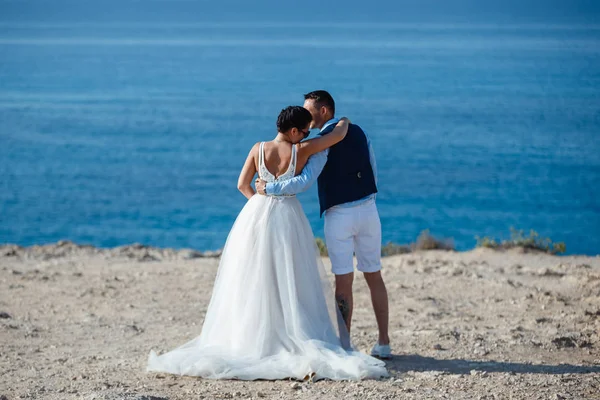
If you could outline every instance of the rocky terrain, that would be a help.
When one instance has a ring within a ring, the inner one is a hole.
[[[150,348],[162,352],[186,342],[200,332],[218,264],[218,252],[201,253],[193,250],[158,249],[134,245],[105,250],[63,241],[53,245],[25,247],[0,245],[0,399],[127,399],[131,400],[190,399],[505,399],[600,399],[600,257],[558,256],[514,250],[503,252],[479,249],[463,253],[439,251],[419,252],[384,258],[384,275],[390,295],[390,323],[394,357],[387,362],[391,378],[358,382],[220,381],[145,373],[145,364]],[[376,339],[376,327],[364,278],[357,276],[355,287],[355,309],[352,336],[356,347],[366,352]]]

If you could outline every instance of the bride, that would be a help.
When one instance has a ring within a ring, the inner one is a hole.
[[[272,182],[290,179],[300,172],[310,156],[340,142],[346,135],[349,121],[343,118],[330,134],[302,142],[309,135],[310,113],[301,106],[290,106],[281,111],[277,121],[278,134],[273,141],[254,144],[239,177],[238,188],[248,199],[230,232],[223,252],[201,334],[187,344],[159,356],[152,350],[146,370],[219,379],[305,379],[309,377],[316,379],[352,380],[388,376],[384,363],[351,348],[347,331],[336,307],[315,243],[313,233],[299,201],[294,197],[256,196],[251,183],[257,171],[261,179]]]

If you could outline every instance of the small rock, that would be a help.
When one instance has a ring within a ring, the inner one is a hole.
[[[12,317],[11,315],[5,312],[0,312],[0,319],[11,319]]]
[[[9,246],[8,247],[2,248],[0,251],[0,256],[13,257],[18,255],[18,253],[19,247]]]
[[[296,390],[301,389],[301,385],[297,382],[295,382],[291,384],[291,389]]]
[[[200,258],[204,257],[203,253],[193,250],[184,250],[179,254],[181,254],[181,258],[186,259],[191,259]]]
[[[203,257],[210,258],[217,258],[221,256],[222,252],[222,250],[217,250],[215,251],[207,251],[203,253]]]
[[[439,344],[435,344],[433,347],[434,350],[444,350],[444,348]]]
[[[403,384],[404,380],[402,379],[397,379],[393,381],[392,385],[395,386],[401,386]]]
[[[538,272],[539,276],[552,277],[561,277],[565,276],[565,273],[560,272],[547,268],[543,270]]]
[[[558,348],[572,348],[577,346],[576,342],[573,338],[564,336],[563,337],[559,337],[552,340],[552,343]]]
[[[258,393],[257,391],[257,397],[261,398],[265,397],[265,394],[264,393],[259,391]]]
[[[445,371],[422,371],[424,372],[419,372],[414,374],[414,376],[420,380],[423,379],[429,379],[438,380],[440,376],[445,375],[448,373]]]
[[[146,262],[159,261],[159,258],[156,257],[148,253],[147,253],[145,254],[144,254],[140,257],[137,258],[137,261],[142,262]]]
[[[599,309],[595,311],[590,311],[586,310],[584,313],[585,317],[586,316],[600,317],[600,309]]]
[[[133,325],[126,326],[132,330],[137,333],[141,333],[144,332],[144,329],[137,326],[138,325],[133,324]]]
[[[481,348],[478,348],[473,350],[473,354],[479,356],[484,356],[490,353],[486,350]]]
[[[523,286],[520,282],[516,282],[510,279],[508,279],[507,278],[506,283],[515,288],[519,288],[519,287]]]

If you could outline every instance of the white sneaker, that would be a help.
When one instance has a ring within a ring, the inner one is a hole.
[[[376,357],[382,359],[390,359],[391,357],[391,349],[389,344],[387,345],[382,345],[378,343],[376,343],[373,347],[371,351],[371,356]]]

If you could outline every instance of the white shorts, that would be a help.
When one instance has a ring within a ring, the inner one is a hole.
[[[381,270],[381,224],[375,201],[374,200],[357,206],[348,208],[336,207],[326,210],[324,231],[327,248],[332,265],[332,272],[337,275],[347,274],[354,271],[353,255],[355,254],[357,259],[357,269],[362,272],[375,272]]]

